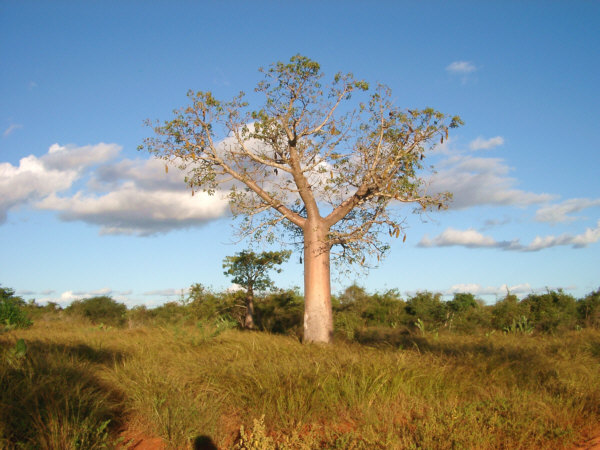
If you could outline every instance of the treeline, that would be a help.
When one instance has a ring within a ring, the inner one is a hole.
[[[552,290],[539,294],[529,294],[521,300],[509,293],[493,305],[488,305],[470,293],[458,293],[446,302],[439,293],[419,292],[405,299],[395,290],[371,293],[354,283],[332,299],[336,336],[354,340],[367,340],[373,333],[391,331],[406,334],[452,332],[467,334],[486,333],[497,331],[509,333],[552,333],[589,327],[600,328],[600,288],[579,300],[561,290]],[[222,327],[243,327],[245,313],[244,292],[216,292],[196,283],[191,288],[188,295],[154,308],[139,306],[128,308],[124,304],[106,296],[77,300],[64,308],[52,302],[42,306],[33,300],[27,302],[14,294],[13,290],[0,287],[0,330],[28,326],[38,320],[86,320],[93,324],[108,327],[127,327],[178,324],[216,324]],[[301,338],[304,306],[302,295],[296,290],[275,290],[255,297],[255,322],[258,329],[273,333],[292,334]]]

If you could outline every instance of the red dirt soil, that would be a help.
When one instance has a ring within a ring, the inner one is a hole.
[[[594,437],[582,443],[575,446],[573,450],[600,450],[600,429],[594,433]]]
[[[116,448],[119,450],[166,450],[166,445],[162,439],[158,437],[149,437],[140,432],[136,432],[129,430],[127,430],[121,433],[122,443]]]

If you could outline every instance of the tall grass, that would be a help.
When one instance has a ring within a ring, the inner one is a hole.
[[[97,448],[127,445],[118,441],[123,429],[162,438],[167,448],[191,448],[195,440],[209,438],[221,448],[250,448],[253,444],[268,448],[567,448],[586,437],[600,420],[600,331],[592,329],[566,333],[561,337],[498,333],[478,336],[402,334],[391,331],[355,337],[363,342],[338,342],[330,346],[301,345],[296,338],[205,326],[109,329],[74,323],[38,322],[30,329],[0,334],[0,448]],[[28,347],[24,355],[16,351],[17,339],[23,339]]]

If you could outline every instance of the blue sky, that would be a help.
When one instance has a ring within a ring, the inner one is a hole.
[[[88,295],[107,294],[126,303],[154,305],[177,298],[177,293],[196,282],[221,290],[231,285],[220,268],[223,258],[247,247],[247,243],[232,244],[234,234],[226,206],[216,198],[190,195],[174,174],[135,148],[152,132],[143,125],[144,119],[170,119],[172,110],[185,105],[187,89],[211,91],[225,101],[242,90],[251,93],[260,76],[257,69],[300,53],[318,61],[327,75],[351,71],[358,78],[390,85],[397,105],[409,108],[430,106],[449,114],[459,114],[465,122],[430,159],[438,171],[430,185],[454,192],[454,202],[448,211],[415,217],[407,207],[407,241],[394,241],[389,255],[376,270],[333,280],[334,292],[356,280],[370,291],[396,288],[406,295],[421,289],[442,292],[470,291],[491,302],[509,290],[521,295],[549,288],[562,288],[579,297],[600,287],[600,154],[599,149],[600,3],[591,1],[469,2],[232,2],[55,2],[1,1],[0,6],[0,134],[0,283],[28,298],[65,303]],[[275,279],[279,287],[302,286],[302,267],[296,254]]]

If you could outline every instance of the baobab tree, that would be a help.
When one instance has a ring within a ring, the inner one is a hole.
[[[234,216],[242,218],[239,233],[255,239],[271,239],[282,236],[281,231],[288,231],[303,246],[305,312],[304,317],[304,342],[330,342],[333,330],[330,279],[330,260],[364,264],[366,258],[381,257],[388,249],[387,236],[404,236],[404,220],[399,207],[402,203],[415,203],[420,210],[445,207],[450,197],[449,193],[428,193],[422,174],[424,154],[448,137],[448,130],[462,124],[459,117],[449,117],[431,108],[403,110],[393,105],[389,88],[381,84],[372,89],[366,81],[355,79],[352,74],[337,73],[328,85],[322,84],[323,74],[318,63],[298,54],[287,63],[279,62],[262,71],[264,78],[254,90],[265,97],[260,109],[251,109],[242,92],[230,101],[219,101],[209,92],[188,92],[189,105],[175,112],[175,118],[162,124],[151,124],[156,136],[147,139],[141,147],[185,171],[190,189],[227,196]]]

